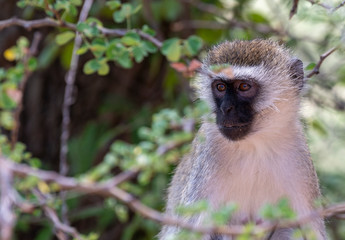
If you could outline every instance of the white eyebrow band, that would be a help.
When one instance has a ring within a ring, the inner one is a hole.
[[[261,66],[241,67],[233,66],[234,72],[234,77],[230,78],[225,74],[221,72],[220,73],[216,73],[207,68],[202,68],[197,72],[200,74],[206,76],[213,81],[218,80],[226,81],[237,80],[243,80],[255,82],[257,81],[254,73],[258,73],[258,67],[260,67]],[[237,76],[236,72],[240,71],[242,74]]]
[[[253,83],[257,82],[257,80],[251,76],[241,76],[230,78],[226,77],[223,75],[217,74],[216,76],[211,78],[212,83],[213,82],[217,81],[221,80],[219,81],[230,82],[238,81],[255,82]]]

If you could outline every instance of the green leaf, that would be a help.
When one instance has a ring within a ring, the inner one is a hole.
[[[20,49],[27,48],[29,45],[29,40],[25,37],[21,37],[17,40],[17,44]]]
[[[152,36],[155,36],[156,32],[147,25],[146,24],[142,27],[142,31]]]
[[[70,3],[76,6],[80,6],[82,4],[82,0],[70,0]]]
[[[116,60],[117,64],[118,62],[122,67],[127,68],[131,68],[132,66],[132,62],[130,58],[130,55],[128,51],[123,51],[118,57]]]
[[[55,40],[58,45],[63,45],[70,41],[71,40],[75,37],[75,33],[71,31],[67,31],[62,33],[61,33],[57,35]]]
[[[120,221],[121,222],[125,222],[127,221],[129,216],[128,212],[128,208],[125,206],[120,204],[116,204],[116,205],[114,209],[115,212]]]
[[[104,39],[98,38],[97,38],[92,41],[92,43],[90,49],[94,54],[97,57],[95,58],[99,58],[103,55],[107,48],[107,44]]]
[[[163,54],[167,57],[169,61],[173,61],[174,62],[179,60],[181,55],[181,50],[180,39],[176,38],[172,38],[165,41],[163,43],[161,50]]]
[[[147,53],[143,47],[144,46],[134,46],[132,52],[136,62],[138,63],[142,61],[147,54]]]
[[[9,130],[13,129],[14,125],[14,121],[12,113],[8,111],[2,111],[0,115],[0,125],[4,127],[5,129]]]
[[[68,9],[68,13],[72,16],[74,17],[77,16],[78,12],[78,8],[77,10],[76,6],[72,5],[70,5]]]
[[[132,10],[132,5],[127,3],[124,3],[122,6],[121,10],[122,14],[126,17],[128,17],[132,14],[133,8]]]
[[[91,38],[92,37],[97,36],[99,34],[99,30],[98,30],[97,26],[99,26],[98,22],[94,21],[92,20],[94,19],[87,19],[88,23],[84,22],[78,23],[77,26],[77,30],[82,33],[86,36]],[[96,23],[96,25],[94,24],[92,23]]]
[[[305,68],[305,70],[313,70],[316,65],[316,63],[312,63],[308,64]]]
[[[200,200],[198,201],[193,203],[186,206],[184,205],[180,205],[176,207],[176,212],[182,215],[186,216],[190,216],[195,214],[200,213],[204,211],[207,211],[209,207],[209,203],[205,200]]]
[[[100,61],[100,66],[97,72],[98,72],[99,75],[103,76],[108,74],[110,69],[108,63],[107,64],[106,60],[102,60],[104,61]]]
[[[132,10],[131,13],[132,15],[137,13],[138,12],[139,12],[142,7],[141,3],[140,5],[139,5]]]
[[[111,1],[107,1],[106,4],[111,10],[114,10],[120,7],[121,6],[121,2],[117,0],[113,0]]]
[[[115,39],[111,41],[107,48],[106,52],[106,56],[108,59],[115,60],[125,51],[127,51],[127,48],[121,43],[119,39]]]
[[[4,68],[0,68],[0,80],[4,79],[6,76],[6,70]]]
[[[18,2],[17,1],[17,5],[19,8],[23,8],[26,7],[26,2],[22,0]]]
[[[249,22],[262,23],[267,23],[269,22],[265,16],[260,13],[256,12],[252,12],[250,13],[249,13],[247,17],[249,18],[247,19],[251,21]]]
[[[97,71],[100,67],[101,66],[98,60],[97,59],[93,59],[91,60],[90,60],[84,65],[83,70],[85,74],[91,74]]]
[[[9,109],[14,109],[17,105],[4,91],[0,91],[0,106],[1,108],[11,110]]]
[[[237,204],[231,203],[227,205],[222,207],[218,210],[212,213],[211,217],[213,221],[216,225],[224,225],[229,222],[229,220],[231,217],[233,213],[235,213],[238,208]]]
[[[87,45],[84,45],[80,47],[76,52],[76,54],[81,55],[87,52],[89,48],[88,47]]]
[[[125,51],[122,51],[115,60],[117,60],[115,61],[123,67],[126,68],[131,68],[132,66],[132,61],[130,57],[129,53],[126,49]]]
[[[116,23],[120,23],[124,21],[126,18],[121,11],[118,11],[113,13],[113,18]]]
[[[137,33],[133,32],[130,32],[125,35],[125,36],[121,38],[121,42],[126,45],[129,46],[135,46],[139,44],[140,44],[140,37]]]
[[[186,40],[184,42],[184,46],[187,52],[187,55],[190,56],[194,56],[198,53],[201,48],[203,43],[202,44],[202,39],[196,36],[191,36]]]
[[[127,3],[123,4],[122,5],[121,10],[114,12],[113,17],[114,21],[118,23],[119,23],[123,22],[126,18],[130,17],[130,16],[132,12],[132,6],[130,4]]]
[[[147,41],[144,41],[143,44],[147,52],[151,53],[155,53],[157,51],[157,47],[151,42]]]
[[[29,71],[34,71],[37,67],[37,59],[33,57],[30,57],[28,61],[28,67]]]

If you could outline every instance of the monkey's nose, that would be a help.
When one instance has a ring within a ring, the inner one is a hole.
[[[229,105],[231,106],[228,105],[227,106],[223,106],[222,105],[221,110],[224,115],[228,114],[233,110],[233,106]]]

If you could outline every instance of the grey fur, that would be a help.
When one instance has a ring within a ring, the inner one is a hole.
[[[193,142],[191,152],[183,158],[178,166],[169,189],[166,211],[167,215],[175,215],[175,208],[179,205],[187,205],[202,199],[207,199],[215,209],[230,201],[238,201],[240,212],[232,218],[229,224],[239,224],[242,217],[255,219],[257,211],[261,205],[267,202],[273,203],[283,196],[288,197],[293,209],[301,216],[308,214],[313,210],[313,203],[320,195],[318,180],[312,163],[299,118],[300,91],[304,84],[303,79],[303,63],[301,73],[301,62],[295,59],[287,49],[270,40],[245,41],[225,42],[211,49],[203,65],[196,87],[201,98],[208,102],[214,112],[215,107],[210,86],[215,77],[227,77],[211,71],[210,66],[227,63],[231,65],[235,78],[253,78],[260,87],[260,91],[254,104],[256,115],[251,133],[245,139],[238,141],[230,141],[222,136],[214,122],[204,122]],[[317,218],[308,225],[314,230],[319,240],[327,239],[323,219]],[[164,226],[159,236],[159,240],[167,240],[181,230],[177,227],[171,226]],[[291,239],[291,229],[277,229],[270,240],[286,240]],[[195,224],[203,224],[208,214],[201,215],[183,219]],[[204,236],[203,240],[215,239],[220,240],[231,239],[231,237]]]

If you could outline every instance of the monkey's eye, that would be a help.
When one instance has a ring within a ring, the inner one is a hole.
[[[246,83],[241,83],[238,88],[240,91],[248,91],[251,87],[252,86]]]
[[[220,84],[216,84],[218,85],[216,86],[218,91],[220,91],[221,92],[226,90],[226,85],[221,83]]]

